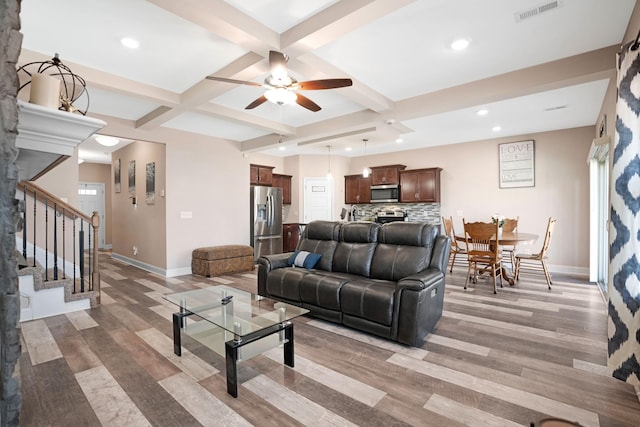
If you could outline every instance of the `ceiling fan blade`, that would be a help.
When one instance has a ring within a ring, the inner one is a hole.
[[[279,80],[283,79],[287,77],[287,67],[286,63],[287,59],[283,53],[276,51],[269,51],[269,62],[271,74],[275,79]]]
[[[296,89],[303,90],[318,90],[338,88],[352,86],[353,83],[351,79],[347,78],[335,78],[333,79],[329,79],[313,80],[301,82],[297,83]]]
[[[226,78],[213,76],[206,76],[206,79],[223,82],[237,84],[241,84],[245,85],[262,87],[264,85],[262,84],[250,81],[244,81]]]
[[[260,105],[267,101],[267,98],[263,95],[262,95],[244,108],[247,109],[251,109],[255,108]]]
[[[296,103],[305,108],[311,111],[316,112],[322,109],[321,108],[321,107],[314,102],[308,98],[300,94],[296,94],[297,96]]]

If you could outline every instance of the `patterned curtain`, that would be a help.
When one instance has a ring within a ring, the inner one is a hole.
[[[617,62],[618,67],[617,80],[618,96],[616,106],[616,130],[611,177],[611,218],[609,285],[609,297],[608,312],[609,316],[608,367],[614,377],[638,386],[640,381],[640,194],[640,51],[637,41],[623,47],[618,55]]]

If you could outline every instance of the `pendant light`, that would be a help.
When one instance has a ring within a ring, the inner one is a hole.
[[[363,169],[362,176],[365,178],[369,177],[370,173],[370,169],[365,165]],[[368,139],[363,139],[364,145],[364,154],[366,157],[366,147]]]
[[[327,145],[328,151],[328,168],[327,179],[332,180],[333,178],[331,171],[331,145]]]

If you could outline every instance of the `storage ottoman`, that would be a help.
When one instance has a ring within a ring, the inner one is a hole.
[[[222,246],[218,246],[199,248],[192,251],[192,273],[208,277],[215,276],[244,271],[252,271],[254,268],[253,248],[251,246],[239,245],[226,245]]]

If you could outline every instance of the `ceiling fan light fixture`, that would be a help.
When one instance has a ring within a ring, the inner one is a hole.
[[[289,90],[282,88],[274,88],[266,91],[264,95],[269,101],[278,105],[282,105],[294,103],[297,99],[297,95],[293,92]]]

